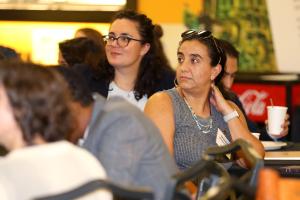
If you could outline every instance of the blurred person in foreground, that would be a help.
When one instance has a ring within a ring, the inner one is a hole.
[[[77,143],[84,148],[91,152],[101,163],[104,167],[110,179],[120,184],[149,187],[154,191],[155,200],[163,200],[166,192],[167,186],[171,178],[177,171],[175,163],[168,151],[157,128],[140,110],[122,98],[118,97],[113,97],[107,100],[103,97],[99,95],[95,95],[94,100],[86,88],[80,76],[69,68],[61,67],[55,68],[64,76],[68,83],[72,96],[72,105],[77,117],[78,125],[76,133],[72,134],[69,139],[72,143]]]
[[[265,140],[276,139],[281,138],[287,135],[289,130],[289,115],[287,114],[285,118],[285,122],[286,123],[282,124],[283,130],[280,135],[273,136],[273,135],[268,134],[266,127],[262,128],[259,128],[257,124],[249,119],[247,116],[242,104],[239,99],[237,95],[231,90],[236,74],[238,71],[238,65],[239,53],[237,49],[229,42],[224,40],[220,40],[219,39],[221,48],[223,49],[226,55],[226,61],[224,70],[224,74],[221,80],[226,90],[231,93],[230,97],[229,99],[235,103],[240,109],[243,112],[247,122],[248,127],[251,132],[255,132],[261,133],[260,138],[261,140]],[[267,122],[266,120],[266,124],[267,126]]]
[[[1,200],[7,199],[12,200],[32,199],[69,191],[89,181],[106,177],[104,169],[97,160],[89,152],[70,143],[64,140],[66,136],[74,131],[74,118],[69,107],[69,95],[66,84],[61,76],[48,68],[29,63],[13,62],[0,62],[0,144],[6,147],[9,152],[5,157],[0,158],[0,194]],[[111,199],[111,194],[104,190],[101,190],[86,196],[82,199]]]

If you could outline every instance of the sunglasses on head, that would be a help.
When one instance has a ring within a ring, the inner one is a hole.
[[[219,59],[218,64],[220,63],[221,59],[221,50],[219,46],[218,46],[214,37],[210,31],[204,30],[199,31],[193,30],[187,30],[181,34],[181,38],[184,40],[189,39],[193,39],[193,38],[197,39],[204,40],[209,38],[212,39],[213,43],[214,43],[215,47],[217,50],[219,55]]]
[[[200,30],[202,31],[198,30],[200,31],[192,30],[193,29],[189,30],[188,30],[182,33],[181,35],[182,39],[188,39],[194,37],[201,38],[199,39],[204,39],[213,37],[211,32],[206,30]]]

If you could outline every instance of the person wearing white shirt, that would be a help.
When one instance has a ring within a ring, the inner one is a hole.
[[[0,159],[0,194],[1,200],[21,200],[32,199],[46,196],[53,195],[71,190],[88,182],[99,179],[105,179],[106,175],[104,170],[100,163],[87,151],[63,140],[67,135],[72,133],[74,129],[74,118],[69,106],[69,94],[65,83],[58,73],[42,66],[28,63],[24,63],[17,61],[0,62],[0,145],[4,146],[10,153]],[[111,193],[103,189],[84,196],[80,199],[112,199]]]
[[[104,83],[99,86],[99,93],[105,97],[118,96],[122,97],[142,110],[143,110],[147,99],[156,92],[172,88],[174,85],[175,74],[164,55],[162,45],[159,45],[159,38],[162,34],[162,30],[158,34],[158,25],[154,25],[151,19],[145,15],[134,11],[122,10],[117,13],[110,26],[108,34],[104,36],[106,56],[107,60],[104,64],[99,66],[99,76],[102,82]]]

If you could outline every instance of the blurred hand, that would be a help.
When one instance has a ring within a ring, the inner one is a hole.
[[[233,108],[231,107],[218,88],[218,87],[213,84],[211,86],[211,92],[210,101],[216,108],[216,109],[224,115],[225,115],[233,111]]]
[[[278,135],[271,135],[269,132],[268,134],[273,138],[277,138],[275,139],[281,138],[287,135],[289,130],[290,121],[289,120],[289,114],[286,114],[284,123],[280,126],[283,128],[282,132]],[[268,126],[268,120],[265,121],[266,127],[269,127]],[[267,128],[267,132],[268,132],[268,128]]]

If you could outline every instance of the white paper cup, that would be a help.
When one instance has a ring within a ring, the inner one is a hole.
[[[254,136],[258,139],[259,139],[260,135],[260,133],[256,132],[255,132],[250,133]]]
[[[268,133],[271,135],[278,135],[282,132],[283,128],[281,127],[283,124],[285,120],[285,118],[287,111],[287,107],[281,106],[267,106],[268,114]]]

